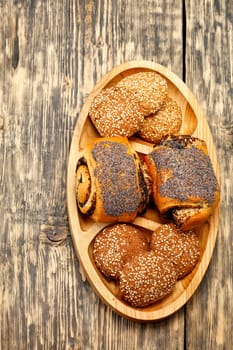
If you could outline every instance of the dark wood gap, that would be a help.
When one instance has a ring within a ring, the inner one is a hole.
[[[182,7],[182,24],[183,28],[182,33],[182,43],[183,47],[182,48],[183,54],[182,71],[182,76],[184,83],[186,80],[186,7],[185,0],[183,0]]]

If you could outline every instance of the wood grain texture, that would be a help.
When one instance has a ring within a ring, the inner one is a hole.
[[[186,79],[189,86],[194,92],[204,109],[215,140],[220,167],[221,181],[221,216],[219,232],[214,256],[205,279],[189,304],[187,310],[186,326],[187,332],[187,349],[197,349],[201,343],[203,349],[233,349],[232,330],[232,312],[233,306],[232,302],[233,280],[232,248],[233,242],[231,231],[233,198],[233,185],[231,176],[233,169],[233,122],[231,109],[233,93],[233,65],[232,61],[233,47],[233,3],[221,1],[206,1],[201,3],[196,1],[186,1],[187,30],[186,43]],[[205,325],[204,330],[197,324]],[[192,332],[190,329],[192,324]]]
[[[81,265],[90,284],[103,301],[119,314],[131,320],[150,321],[158,321],[174,313],[186,304],[200,284],[210,262],[215,244],[218,229],[219,217],[219,207],[214,212],[212,216],[198,230],[201,254],[198,264],[192,272],[182,280],[178,282],[170,295],[155,304],[141,309],[133,308],[123,302],[119,292],[118,283],[109,282],[100,274],[93,260],[93,241],[99,232],[111,222],[106,219],[107,214],[102,200],[103,191],[99,182],[100,190],[96,184],[94,160],[91,155],[85,153],[85,148],[94,149],[90,145],[90,141],[100,136],[94,127],[89,116],[90,107],[95,97],[109,85],[114,86],[122,78],[142,71],[146,69],[160,74],[167,80],[169,97],[175,100],[182,109],[183,120],[180,133],[195,136],[205,141],[208,148],[208,153],[219,183],[219,174],[215,146],[204,114],[193,94],[179,77],[163,66],[150,61],[143,61],[137,60],[124,63],[115,67],[102,78],[94,88],[86,100],[80,113],[73,135],[69,157],[67,179],[67,204],[69,220],[74,247]],[[87,162],[87,167],[89,172],[91,192],[83,205],[89,207],[86,203],[91,203],[96,197],[96,208],[102,205],[104,209],[95,216],[97,223],[78,211],[77,202],[76,174],[78,161],[85,158]],[[138,215],[132,223],[152,233],[161,223],[161,219],[158,219],[158,213],[152,217],[151,213],[156,210],[149,204],[143,215]],[[153,144],[147,143],[138,137],[128,137],[130,147],[144,155],[150,153],[153,149]],[[122,139],[114,142],[121,142],[125,146]]]
[[[9,349],[169,349],[198,348],[200,343],[211,349],[212,345],[219,344],[219,348],[231,348],[230,327],[232,319],[230,313],[232,288],[230,251],[231,245],[230,229],[232,194],[231,172],[232,126],[230,107],[232,92],[232,6],[212,0],[205,0],[205,13],[200,3],[186,1],[187,40],[186,53],[186,75],[188,83],[205,109],[222,159],[221,170],[224,180],[222,187],[225,198],[222,205],[223,220],[213,261],[201,290],[196,293],[188,305],[170,318],[155,324],[138,324],[119,317],[102,304],[87,282],[83,283],[71,240],[67,220],[65,184],[67,160],[73,129],[81,107],[87,95],[100,78],[115,65],[131,59],[148,59],[165,65],[182,78],[183,68],[183,34],[182,1],[87,0],[55,1],[30,0],[0,0],[0,189],[0,217],[2,218],[0,232],[0,349]],[[202,79],[207,67],[210,72],[209,82]],[[226,313],[228,322],[222,327],[220,321]],[[217,287],[223,285],[220,301]],[[56,237],[57,241],[51,240],[51,233]],[[199,321],[204,319],[204,330]],[[203,316],[203,307],[208,311]]]

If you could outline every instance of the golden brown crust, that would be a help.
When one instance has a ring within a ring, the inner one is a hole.
[[[159,111],[155,113],[150,115],[146,118],[144,120],[138,134],[141,138],[149,142],[154,143],[158,141],[164,136],[178,133],[181,127],[182,123],[182,113],[181,108],[177,105],[176,101],[171,99],[172,98],[167,98],[164,104]]]
[[[93,251],[93,255],[95,263],[98,268],[107,278],[118,279],[120,275],[120,272],[126,262],[133,256],[149,250],[149,244],[146,236],[144,232],[140,229],[133,225],[129,224],[119,224],[111,225],[102,230],[96,237],[94,241]]]
[[[88,207],[88,212],[85,208],[85,205],[80,205],[80,198],[76,198],[81,212],[89,214],[95,221],[110,222],[132,222],[138,213],[145,208],[149,200],[149,192],[146,186],[140,165],[140,161],[136,153],[132,150],[126,137],[113,137],[111,138],[97,138],[92,140],[86,148],[83,155],[90,175],[91,181],[90,197],[93,199],[91,209],[90,206],[90,201],[87,201]],[[82,198],[86,196],[82,193]]]
[[[219,201],[219,188],[207,150],[205,141],[185,135],[181,136],[164,138],[154,149],[149,155],[145,156],[145,160],[147,164],[152,181],[153,198],[160,212],[164,213],[175,208],[202,208],[197,213],[196,210],[192,219],[192,215],[187,219],[183,228],[187,229],[206,220],[215,208]]]
[[[76,178],[76,198],[78,206],[80,210],[83,214],[87,214],[91,215],[93,212],[96,202],[95,185],[93,181],[92,182],[93,174],[92,169],[83,155],[79,160],[77,165]]]
[[[93,123],[101,136],[105,137],[120,136],[125,136],[129,137],[138,131],[144,119],[144,115],[140,106],[137,98],[133,92],[122,87],[111,87],[103,90],[96,96],[90,108],[89,115]]]
[[[146,116],[159,110],[163,105],[167,97],[168,89],[166,79],[159,74],[151,71],[141,72],[135,74],[129,75],[121,80],[116,86],[122,87],[128,90],[133,92],[133,93],[137,98],[145,116]]]
[[[172,211],[172,215],[174,219],[174,220],[180,228],[184,231],[186,231],[194,228],[201,225],[204,222],[209,218],[213,211],[213,207],[204,207],[202,208],[177,208]],[[216,197],[218,197],[220,193],[216,193]]]
[[[123,266],[123,268],[120,273],[120,286],[121,296],[126,302],[135,307],[144,307],[154,303],[159,300],[165,297],[172,292],[176,284],[177,276],[175,269],[171,261],[161,256],[157,256],[152,252],[146,252],[135,256]]]
[[[77,170],[76,177],[77,178],[76,185],[76,196],[79,200],[79,203],[81,206],[86,203],[90,195],[91,185],[91,180],[88,168],[86,164],[80,164],[80,165]]]
[[[151,250],[157,255],[162,256],[166,259],[170,260],[174,265],[177,275],[177,279],[182,279],[193,270],[198,261],[200,257],[200,245],[198,237],[194,232],[190,231],[183,233],[175,224],[165,224],[162,225],[152,233],[150,245]]]

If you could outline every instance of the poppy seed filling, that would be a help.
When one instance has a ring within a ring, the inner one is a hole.
[[[104,141],[99,143],[95,143],[92,154],[96,162],[96,167],[94,171],[94,174],[97,178],[101,186],[103,205],[108,216],[119,216],[124,213],[133,213],[138,210],[140,199],[137,182],[137,170],[134,161],[134,156],[127,153],[128,150],[126,146],[110,141]]]

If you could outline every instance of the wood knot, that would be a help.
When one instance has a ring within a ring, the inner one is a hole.
[[[58,245],[62,244],[67,238],[68,234],[68,230],[66,226],[64,225],[57,225],[47,224],[49,225],[42,224],[41,227],[41,238],[42,236],[43,240],[47,240],[48,239],[52,244],[57,246]]]

